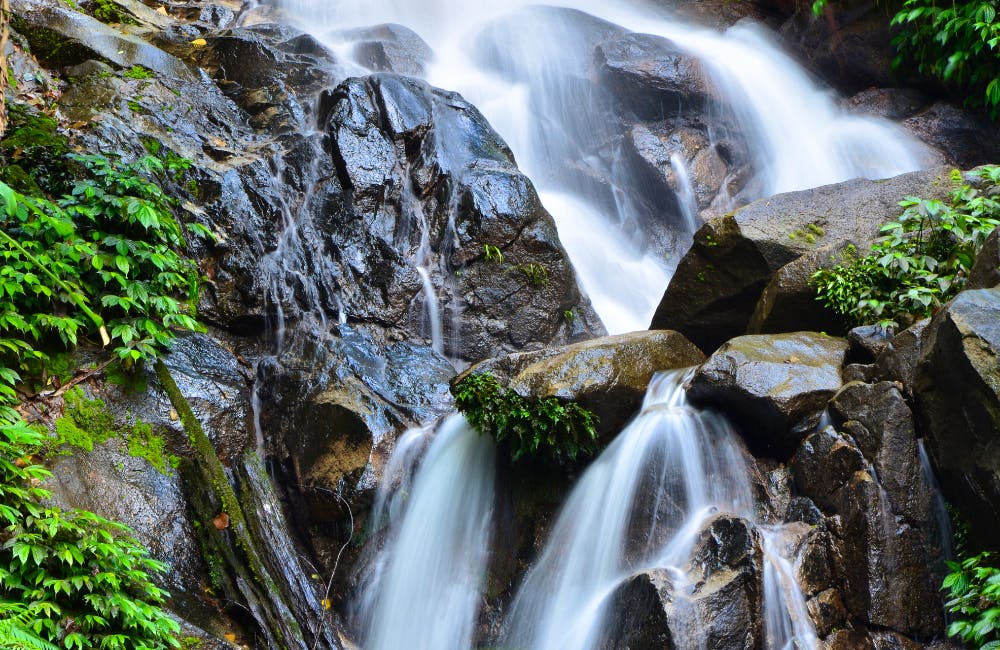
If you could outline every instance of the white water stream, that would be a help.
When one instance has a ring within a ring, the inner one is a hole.
[[[531,0],[280,0],[289,20],[325,41],[349,63],[350,48],[342,38],[348,28],[395,22],[415,30],[436,52],[425,77],[435,86],[458,91],[479,108],[510,145],[522,170],[533,180],[556,223],[587,293],[610,333],[646,328],[676,263],[643,253],[642,244],[627,235],[638,217],[628,194],[643,182],[621,166],[611,166],[586,154],[586,145],[606,132],[605,91],[582,82],[593,54],[593,39],[587,36],[602,25],[581,11],[632,31],[662,36],[699,58],[755,156],[755,195],[749,199],[861,177],[884,178],[922,167],[927,150],[888,121],[848,114],[837,107],[834,95],[822,89],[759,28],[741,23],[724,33],[692,26],[626,0],[579,0],[551,3],[579,10],[557,12],[541,9]],[[604,178],[615,204],[603,203],[581,186],[580,177]],[[573,160],[577,174],[559,172],[565,160]],[[595,218],[605,224],[594,228]]]
[[[742,24],[723,33],[687,25],[624,0],[575,0],[576,12],[539,9],[529,0],[279,0],[291,21],[329,44],[347,62],[351,48],[342,36],[348,28],[395,22],[415,30],[436,52],[425,76],[432,85],[460,92],[481,110],[509,145],[553,217],[585,291],[611,334],[646,328],[677,263],[652,254],[635,235],[641,217],[633,198],[642,183],[616,155],[593,156],[591,144],[605,141],[608,92],[587,79],[594,41],[586,35],[603,27],[580,11],[632,31],[659,35],[699,58],[753,158],[752,198],[860,177],[879,178],[917,169],[925,163],[926,150],[889,122],[847,114],[758,28]],[[672,572],[678,602],[683,602],[687,564],[704,522],[720,510],[753,522],[762,539],[765,644],[771,650],[817,645],[792,574],[793,559],[782,556],[781,530],[756,521],[743,450],[722,419],[686,405],[679,374],[660,376],[651,386],[642,412],[586,471],[566,503],[545,550],[525,578],[505,626],[505,646],[543,650],[587,650],[600,644],[610,595],[634,572],[657,568]],[[455,415],[437,428],[410,431],[398,444],[372,517],[380,544],[370,550],[357,609],[360,640],[364,650],[463,650],[471,648],[490,536],[494,462],[492,445]],[[673,169],[682,182],[680,204],[688,213],[677,227],[679,241],[687,240],[698,223],[687,169],[677,157]],[[424,281],[424,299],[435,347],[442,348],[441,317],[428,271],[419,255],[413,262]],[[699,647],[698,632],[679,605],[670,621],[679,647]]]

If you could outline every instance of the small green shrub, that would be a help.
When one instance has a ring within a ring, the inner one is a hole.
[[[531,262],[533,263],[524,264],[517,267],[531,285],[538,287],[544,287],[548,285],[549,279],[548,270],[542,264]]]
[[[483,244],[485,261],[492,261],[498,264],[502,264],[504,259],[502,251],[496,246],[488,244]]]
[[[596,449],[596,430],[597,416],[573,402],[565,403],[555,398],[536,400],[525,399],[512,390],[503,387],[491,373],[468,375],[452,387],[458,410],[464,414],[472,426],[480,433],[494,437],[499,442],[508,442],[512,460],[517,460],[524,456],[544,455],[555,460],[574,459],[581,453],[592,454]]]
[[[978,253],[986,239],[1000,223],[1000,200],[997,187],[1000,182],[1000,167],[985,167],[976,172],[987,184],[983,191],[964,183],[952,193],[948,202],[908,197],[899,204],[905,209],[898,220],[885,225],[870,254],[861,256],[849,250],[841,264],[817,271],[810,279],[817,291],[817,298],[855,324],[879,323],[885,327],[909,324],[912,320],[930,316],[942,304],[961,290]]]
[[[978,555],[947,563],[951,572],[944,579],[942,589],[946,591],[946,608],[953,617],[947,631],[949,636],[959,637],[962,641],[982,650],[1000,650],[1000,569],[987,564],[992,556],[990,552],[983,552]]]

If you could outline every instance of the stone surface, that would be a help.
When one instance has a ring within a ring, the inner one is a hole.
[[[430,47],[412,30],[402,25],[394,24],[384,24],[350,30],[336,34],[337,38],[353,41],[352,57],[354,62],[373,72],[392,72],[414,76],[423,76],[427,63],[432,59],[434,54]]]
[[[911,194],[929,198],[943,198],[951,188],[946,169],[906,174],[882,181],[854,180],[804,191],[781,194],[757,201],[728,215],[711,219],[695,233],[693,245],[681,261],[652,320],[651,328],[679,330],[705,351],[713,350],[726,340],[745,332],[762,293],[776,271],[804,254],[820,247],[853,244],[860,249],[867,248],[877,235],[882,224],[899,214],[898,201]]]
[[[467,374],[490,373],[521,395],[538,399],[550,397],[576,401],[583,407],[595,412],[600,419],[599,430],[602,435],[611,436],[617,434],[628,420],[638,411],[651,378],[655,372],[692,366],[704,361],[704,355],[680,334],[668,331],[645,331],[605,337],[557,348],[549,348],[536,352],[524,352],[491,359],[471,367],[457,381]]]
[[[1000,149],[1000,136],[986,115],[958,107],[948,102],[941,101],[935,103],[925,110],[905,120],[902,125],[922,140],[943,153],[950,164],[956,165],[963,170],[979,165],[996,163]]]
[[[847,350],[847,342],[841,339],[805,332],[775,335],[749,335],[735,338],[723,345],[695,373],[689,389],[689,396],[693,403],[719,408],[732,416],[753,449],[779,459],[795,448],[802,437],[816,423],[828,400],[841,386],[840,372]]]
[[[986,241],[969,273],[966,289],[977,289],[991,288],[1000,284],[1000,229],[996,229]]]
[[[917,410],[924,426],[928,449],[947,498],[958,506],[968,520],[976,522],[975,532],[994,545],[1000,517],[1000,400],[1000,289],[983,289],[963,292],[938,312],[925,330],[914,385]]]
[[[893,337],[886,348],[879,355],[876,363],[879,376],[882,380],[900,382],[908,396],[912,396],[912,388],[914,384],[914,374],[916,370],[922,344],[922,336],[930,320],[924,319],[914,324]]]

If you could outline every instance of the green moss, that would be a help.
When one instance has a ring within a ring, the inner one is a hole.
[[[124,77],[132,79],[149,79],[155,76],[151,70],[140,65],[135,65],[122,73]]]
[[[516,268],[523,274],[532,286],[543,287],[548,285],[549,279],[548,270],[541,264],[532,262],[527,264],[521,265]]]
[[[204,644],[203,640],[197,637],[191,636],[185,636],[180,639],[181,649],[184,650],[196,650],[202,648]]]
[[[155,434],[148,423],[137,421],[130,428],[118,426],[112,413],[108,411],[103,400],[86,398],[79,386],[66,391],[64,415],[55,421],[56,438],[52,445],[56,454],[70,454],[74,448],[92,452],[95,445],[104,443],[113,438],[126,440],[129,455],[147,460],[159,473],[167,474],[179,465],[179,458],[168,453],[166,442],[163,437]]]
[[[112,0],[92,0],[89,7],[91,15],[98,20],[107,24],[137,24],[134,18],[124,9]]]

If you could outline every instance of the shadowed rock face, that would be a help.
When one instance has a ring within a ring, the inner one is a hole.
[[[646,571],[623,583],[612,596],[609,631],[601,647],[616,650],[686,648],[694,644],[714,650],[746,650],[763,647],[762,606],[762,558],[759,535],[747,521],[720,514],[706,523],[696,544],[689,570],[694,577],[694,585],[690,593],[677,593],[668,571],[661,569]],[[678,614],[689,624],[681,625]]]
[[[753,448],[779,458],[792,451],[801,439],[817,422],[828,400],[841,386],[840,371],[847,353],[847,342],[841,339],[805,332],[779,335],[749,335],[735,338],[725,344],[699,368],[692,379],[689,394],[693,402],[718,408],[730,414],[741,428]]]
[[[957,503],[969,521],[974,521],[986,544],[994,547],[1000,512],[1000,445],[1000,355],[1000,288],[964,291],[935,315],[924,332],[914,388],[918,413],[924,425],[930,453],[939,472],[945,493]]]

